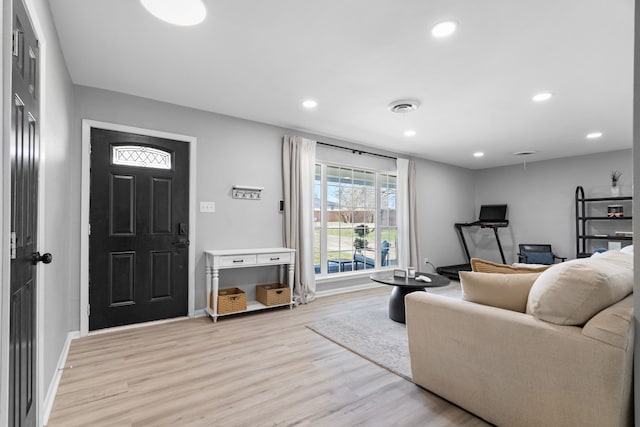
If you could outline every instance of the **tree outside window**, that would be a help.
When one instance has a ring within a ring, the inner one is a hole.
[[[395,175],[368,170],[331,165],[318,164],[316,168],[314,214],[315,225],[314,242],[314,262],[317,274],[334,274],[371,269],[388,266],[395,259]],[[384,220],[384,227],[379,230],[378,225],[379,220]],[[327,261],[323,266],[323,258]]]

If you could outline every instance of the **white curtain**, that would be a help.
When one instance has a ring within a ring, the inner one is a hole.
[[[416,193],[415,162],[412,160],[397,158],[397,188],[396,201],[397,225],[398,229],[397,234],[397,238],[398,264],[399,268],[413,267],[419,270],[418,241],[416,206]]]
[[[314,234],[313,223],[313,185],[314,181],[316,141],[309,140],[298,136],[291,136],[285,135],[283,139],[283,156],[284,212],[285,217],[284,232],[285,246],[296,250],[295,256],[294,295],[296,302],[305,304],[315,299],[315,293],[316,289],[313,256],[313,238]]]

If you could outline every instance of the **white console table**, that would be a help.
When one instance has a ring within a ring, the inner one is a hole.
[[[293,292],[295,257],[295,249],[281,248],[260,248],[254,249],[208,250],[204,252],[206,257],[206,277],[207,303],[206,313],[216,322],[218,317],[230,314],[235,314],[239,312],[218,314],[219,273],[221,269],[261,267],[271,265],[280,265],[280,283],[283,283],[285,266],[288,266],[287,283],[290,289],[291,295],[289,303],[278,305],[267,306],[255,301],[247,301],[247,312],[288,305],[291,309],[293,305]],[[213,303],[210,307],[211,298]]]

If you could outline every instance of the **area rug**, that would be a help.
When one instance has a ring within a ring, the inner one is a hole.
[[[412,382],[406,325],[391,320],[388,316],[388,299],[381,298],[366,309],[340,314],[306,325],[311,330],[362,357]],[[461,291],[459,282],[452,282],[449,286],[437,288],[431,288],[428,292],[455,298],[461,298]]]

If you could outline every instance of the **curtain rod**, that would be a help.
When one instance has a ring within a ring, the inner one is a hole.
[[[355,154],[359,154],[360,155],[365,154],[369,155],[396,160],[398,159],[395,157],[385,155],[356,149],[349,148],[323,142],[319,141],[315,143],[322,145],[334,148],[350,151]]]

